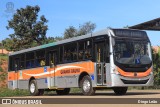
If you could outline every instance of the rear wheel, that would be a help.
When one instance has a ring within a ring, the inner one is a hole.
[[[113,89],[116,95],[122,95],[126,94],[128,87],[114,87]]]
[[[56,90],[57,95],[68,95],[70,91],[70,88],[66,88],[63,90]]]
[[[36,80],[31,80],[29,84],[29,91],[32,96],[36,96],[39,95],[39,91],[37,85]]]
[[[80,82],[80,86],[82,90],[82,93],[85,95],[89,95],[87,96],[91,95],[94,95],[95,91],[95,90],[92,86],[91,78],[87,75],[83,77],[83,78]]]

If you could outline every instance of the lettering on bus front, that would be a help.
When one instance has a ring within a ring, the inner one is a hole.
[[[66,70],[61,70],[60,73],[63,74],[76,73],[80,73],[80,69],[68,69]]]

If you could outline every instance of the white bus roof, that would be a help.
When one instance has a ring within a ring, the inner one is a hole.
[[[11,53],[8,55],[10,56],[23,53],[32,51],[45,48],[58,45],[71,42],[79,40],[82,40],[90,37],[94,37],[102,35],[109,35],[108,32],[110,30],[116,30],[118,29],[106,28],[108,29],[101,30],[97,32],[93,33],[91,33],[84,35],[71,38],[62,40],[60,41],[55,42],[51,43],[38,46],[31,48],[25,49]],[[117,30],[125,30],[123,29],[127,30],[140,31],[140,30],[131,29],[121,28]]]
[[[84,35],[71,38],[62,40],[60,41],[55,42],[42,45],[31,48],[25,49],[11,53],[10,52],[9,56],[18,54],[22,53],[36,50],[45,48],[58,45],[71,42],[74,41],[80,40],[91,37],[91,36],[94,37],[100,35],[108,35],[108,28],[94,33],[91,33]]]

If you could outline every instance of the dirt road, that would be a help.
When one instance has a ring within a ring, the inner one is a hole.
[[[49,94],[42,96],[32,96],[16,97],[13,98],[19,98],[23,99],[31,98],[35,99],[40,98],[50,98],[54,99],[52,100],[54,103],[54,100],[59,99],[57,98],[62,99],[62,103],[66,101],[63,100],[68,99],[70,99],[71,98],[74,102],[76,98],[82,99],[80,98],[94,101],[96,101],[91,99],[93,98],[98,99],[102,99],[102,100],[106,98],[107,99],[114,99],[115,103],[111,104],[79,104],[56,104],[52,105],[48,104],[44,105],[35,105],[33,106],[36,107],[51,107],[49,106],[56,107],[88,107],[129,107],[127,106],[132,107],[160,107],[160,104],[146,104],[143,102],[141,102],[142,99],[146,98],[150,100],[155,99],[159,99],[156,101],[160,102],[160,90],[129,90],[126,95],[122,96],[116,96],[113,91],[97,91],[95,95],[96,96],[83,96],[82,94],[78,93],[70,93],[69,95],[59,96],[55,94]],[[126,99],[130,99],[133,98],[140,99],[140,103],[137,102],[137,104],[128,104],[127,102],[128,100]],[[121,99],[125,99],[126,100],[126,104],[116,104],[117,101],[115,100],[119,100]],[[7,105],[0,105],[0,107],[12,107],[8,105]],[[23,105],[13,105],[11,106],[14,107],[20,107]],[[24,105],[22,106],[24,107],[28,107],[28,105]],[[121,98],[119,99],[116,98]],[[33,105],[31,106],[32,107]]]

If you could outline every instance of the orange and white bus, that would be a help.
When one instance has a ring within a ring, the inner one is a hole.
[[[117,95],[122,95],[126,93],[129,86],[149,86],[153,85],[153,70],[151,48],[151,44],[149,39],[145,31],[142,31],[130,29],[115,29],[107,28],[107,29],[94,33],[80,36],[52,43],[47,44],[15,52],[10,54],[9,57],[8,84],[8,88],[13,89],[17,88],[20,89],[28,89],[31,95],[42,95],[45,90],[55,90],[58,95],[66,95],[70,93],[70,88],[75,87],[79,87],[84,95],[90,95],[94,94],[96,89],[103,88],[112,88]]]

